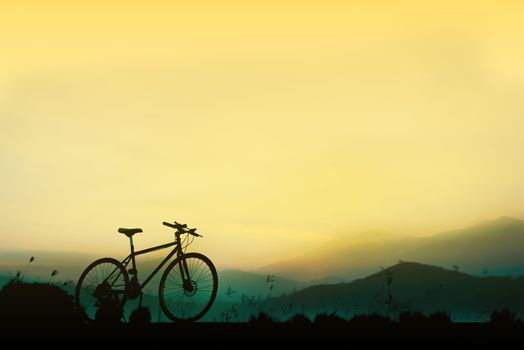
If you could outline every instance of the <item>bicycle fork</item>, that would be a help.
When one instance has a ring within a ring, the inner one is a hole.
[[[183,257],[181,257],[181,262],[179,263],[179,267],[182,278],[184,291],[189,293],[192,292],[193,288],[189,274],[189,272],[186,259]]]

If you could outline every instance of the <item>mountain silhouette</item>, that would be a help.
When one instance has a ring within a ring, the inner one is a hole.
[[[507,217],[501,218],[458,230],[450,231],[427,237],[409,237],[385,231],[375,231],[336,240],[307,254],[266,266],[258,270],[259,273],[273,273],[283,276],[305,281],[330,275],[338,277],[346,281],[373,273],[378,267],[392,265],[400,260],[409,261],[421,261],[433,265],[449,267],[456,265],[463,271],[476,275],[524,275],[524,255],[521,248],[524,244],[524,220]]]
[[[435,266],[411,262],[402,262],[364,278],[348,283],[312,286],[291,294],[275,298],[271,301],[274,310],[286,305],[300,306],[309,315],[321,313],[335,313],[348,318],[352,315],[373,313],[395,315],[405,312],[420,311],[425,313],[446,312],[457,320],[486,321],[493,310],[509,309],[520,315],[524,314],[524,277],[517,278],[505,277],[479,277]]]

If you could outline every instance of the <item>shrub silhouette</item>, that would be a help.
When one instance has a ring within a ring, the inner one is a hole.
[[[404,312],[399,315],[399,322],[400,324],[412,327],[419,327],[422,325],[426,324],[427,320],[427,318],[420,312]]]
[[[380,327],[382,328],[390,326],[392,322],[389,318],[381,315],[375,314],[371,314],[367,315],[356,315],[349,321],[350,325],[351,325],[363,328],[369,328]]]
[[[117,298],[113,297],[109,297],[98,300],[98,307],[95,316],[95,320],[98,324],[111,325],[120,323],[123,317],[123,310],[122,303]]]
[[[141,326],[149,324],[151,321],[151,315],[149,309],[145,307],[142,307],[135,309],[130,316],[129,323],[135,325],[139,325]]]
[[[68,295],[66,291],[54,285],[33,283],[25,283],[20,280],[12,280],[1,289],[0,294],[0,324],[9,327],[16,327],[22,325],[36,327],[43,327],[51,325],[73,326],[82,324],[83,316],[81,312],[76,310],[74,304],[72,296]]]
[[[436,312],[428,316],[427,321],[432,324],[435,325],[442,326],[446,326],[451,324],[451,320],[448,314],[444,312]]]
[[[287,323],[290,323],[296,326],[302,326],[311,325],[312,323],[310,319],[305,316],[301,314],[298,314],[294,316],[294,317],[287,321]]]
[[[515,314],[509,310],[507,309],[503,309],[505,310],[496,311],[492,312],[490,316],[490,322],[492,325],[499,326],[503,326],[516,325],[520,323],[520,320],[518,320]]]
[[[256,316],[252,316],[249,321],[249,323],[266,324],[274,323],[271,317],[267,314],[263,312],[261,312]]]
[[[320,314],[315,317],[314,322],[317,325],[328,328],[334,327],[338,327],[343,326],[347,324],[347,321],[339,316],[338,316],[334,314]]]

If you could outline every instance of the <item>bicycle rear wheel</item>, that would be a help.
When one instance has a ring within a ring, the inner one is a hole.
[[[189,253],[174,260],[166,269],[161,279],[159,287],[159,297],[160,305],[165,314],[173,321],[182,321],[191,322],[199,319],[206,314],[212,305],[216,297],[218,286],[218,279],[216,270],[210,259],[203,255],[198,253]],[[185,263],[187,267],[188,278],[184,284],[181,272]]]
[[[114,310],[122,309],[127,299],[126,293],[129,283],[129,277],[123,265],[115,259],[111,258],[102,258],[92,263],[84,270],[77,283],[75,293],[75,301],[77,308],[83,309],[89,322],[93,320],[97,317],[97,312],[110,312],[115,312]]]

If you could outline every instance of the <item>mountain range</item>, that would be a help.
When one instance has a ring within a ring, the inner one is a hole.
[[[402,312],[419,311],[427,313],[446,312],[456,320],[469,321],[486,321],[493,310],[508,309],[520,315],[524,315],[524,277],[506,277],[494,276],[484,277],[474,276],[461,272],[430,265],[411,262],[402,262],[367,277],[350,282],[331,285],[321,285],[308,287],[294,293],[273,298],[267,306],[274,312],[302,312],[311,316],[320,313],[333,313],[348,318],[356,314],[367,314],[372,313],[396,315]]]
[[[270,273],[303,281],[330,276],[343,281],[347,281],[376,272],[382,266],[390,266],[400,261],[422,261],[429,264],[457,269],[476,275],[524,275],[524,220],[506,217],[502,217],[495,220],[485,222],[469,227],[425,237],[411,237],[385,232],[369,232],[361,235],[336,240],[327,245],[298,257],[265,266],[256,272],[264,274]]]

